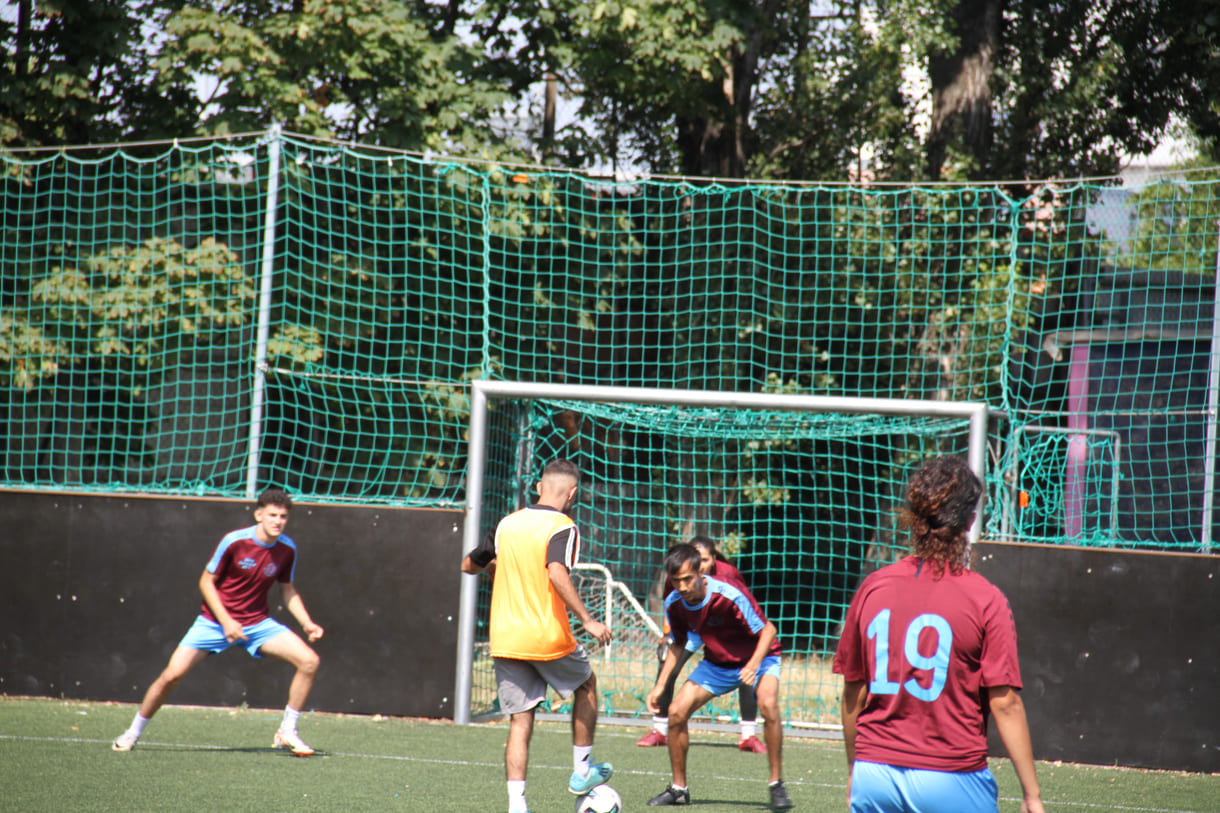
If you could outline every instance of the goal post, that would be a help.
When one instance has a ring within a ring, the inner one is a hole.
[[[907,399],[861,398],[793,394],[747,393],[481,380],[473,380],[470,393],[469,448],[466,477],[466,512],[462,548],[463,556],[477,547],[481,528],[489,429],[489,403],[494,400],[545,400],[615,405],[652,405],[680,409],[749,410],[782,413],[832,413],[859,416],[882,416],[913,419],[924,418],[954,419],[968,423],[968,464],[982,478],[986,476],[988,408],[984,403]],[[460,724],[470,723],[478,601],[478,577],[465,574],[461,578],[454,709],[454,721]],[[981,511],[971,530],[972,542],[978,539],[982,525]]]

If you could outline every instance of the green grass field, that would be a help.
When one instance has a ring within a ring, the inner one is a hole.
[[[0,697],[0,811],[261,811],[502,811],[507,808],[502,765],[505,724],[463,726],[423,720],[309,713],[302,718],[301,733],[320,755],[303,760],[269,748],[280,713],[266,710],[166,707],[157,716],[134,752],[112,753],[109,742],[128,725],[135,708],[130,705]],[[1049,811],[1139,811],[1143,813],[1215,813],[1220,810],[1220,776],[1040,763],[1039,773]],[[766,758],[736,751],[736,735],[699,730],[693,735],[689,766],[694,804],[707,813],[765,810]],[[785,743],[785,777],[798,811],[844,811],[845,766],[839,741],[791,736]],[[594,755],[617,766],[612,785],[622,794],[627,811],[641,809],[668,781],[668,759],[663,749],[637,749],[638,727],[601,725]],[[571,812],[574,798],[565,789],[572,762],[568,729],[563,723],[540,722],[534,734],[528,790],[534,813]],[[1018,811],[1020,793],[1008,763],[992,761],[1000,785],[1001,811]]]

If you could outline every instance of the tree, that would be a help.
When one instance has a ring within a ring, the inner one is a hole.
[[[499,142],[489,123],[509,97],[484,70],[480,47],[457,36],[454,29],[458,4],[450,4],[441,12],[426,4],[372,0],[294,0],[291,4],[266,0],[232,3],[215,1],[186,5],[166,20],[167,43],[157,56],[158,82],[174,87],[206,77],[213,82],[197,131],[216,134],[260,130],[278,121],[288,130],[318,137],[374,142],[383,146],[454,153],[472,152]]]
[[[177,3],[172,0],[42,0],[24,0],[17,5],[16,19],[0,19],[0,38],[5,44],[6,58],[0,69],[0,143],[12,146],[102,143],[145,138],[170,137],[186,134],[198,107],[188,87],[159,84],[154,88],[153,59],[164,38],[155,35]]]
[[[1189,0],[1018,0],[1001,8],[996,0],[961,0],[950,8],[945,23],[950,45],[932,52],[934,102],[940,101],[945,117],[934,119],[927,160],[928,178],[963,177],[999,180],[1117,174],[1121,153],[1146,153],[1153,148],[1175,114],[1187,119],[1195,131],[1209,140],[1220,135],[1220,10],[1214,2],[1203,6]],[[967,89],[956,106],[948,104],[952,88]],[[990,66],[986,83],[978,76]]]

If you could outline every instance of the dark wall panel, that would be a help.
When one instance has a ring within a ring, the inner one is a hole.
[[[246,501],[93,496],[0,491],[0,693],[138,702],[196,615],[201,601],[197,582],[218,541],[230,530],[254,523]],[[316,710],[451,718],[455,674],[462,511],[296,504],[285,531],[296,541],[300,555],[294,580],[314,620],[325,628],[325,637],[315,645],[323,662],[309,705]],[[171,697],[171,703],[281,707],[286,700],[292,667],[270,659],[254,659],[237,647],[197,666]],[[300,633],[274,587],[270,596],[273,616]]]
[[[1211,772],[1220,769],[1220,613],[1220,557],[981,542],[977,547],[978,570],[1006,593],[1017,621],[1025,703],[1037,759]],[[992,754],[1005,753],[992,731]]]

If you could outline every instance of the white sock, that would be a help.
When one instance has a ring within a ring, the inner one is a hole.
[[[525,780],[508,780],[507,785],[509,800],[509,809],[510,813],[525,813],[528,809],[525,794]]]
[[[668,722],[667,718],[655,717],[653,719],[653,728],[661,734],[663,735],[667,735],[668,726]]]
[[[743,740],[756,735],[756,720],[747,721],[742,719],[741,724],[741,738]]]
[[[301,712],[286,705],[283,718],[281,723],[280,730],[286,732],[296,732],[298,721]]]
[[[146,727],[151,719],[143,717],[143,716],[137,712],[134,719],[129,728],[129,731],[137,737],[141,736]]]
[[[592,746],[573,746],[573,756],[574,772],[583,777],[588,775],[590,769]]]

